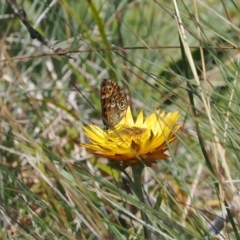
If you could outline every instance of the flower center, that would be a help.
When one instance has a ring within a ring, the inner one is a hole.
[[[149,132],[147,128],[139,128],[134,126],[132,127],[125,127],[118,131],[109,131],[105,132],[105,138],[106,142],[110,142],[115,141],[119,144],[131,144],[132,141],[139,142],[140,140],[140,142],[149,138]]]
[[[130,128],[126,128],[124,129],[119,133],[121,137],[133,138],[138,139],[142,137],[142,135],[148,130],[145,128],[132,127]]]

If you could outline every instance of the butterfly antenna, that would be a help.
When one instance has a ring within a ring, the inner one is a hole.
[[[95,106],[88,100],[77,86],[73,83],[72,84],[75,88],[81,95],[88,103],[92,108],[96,110]]]

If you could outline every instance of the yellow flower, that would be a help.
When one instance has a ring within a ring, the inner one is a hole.
[[[105,157],[119,163],[123,163],[124,167],[138,163],[140,161],[144,162],[148,166],[160,159],[165,159],[169,157],[165,152],[167,150],[168,144],[176,138],[174,134],[182,125],[175,125],[179,117],[179,113],[176,111],[171,113],[165,114],[165,112],[160,113],[159,110],[153,113],[144,120],[143,114],[142,110],[138,115],[135,123],[129,106],[126,115],[113,129],[103,130],[96,125],[90,124],[89,127],[84,127],[85,134],[92,142],[80,144],[95,155]]]

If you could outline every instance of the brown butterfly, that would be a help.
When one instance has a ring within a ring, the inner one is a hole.
[[[126,114],[127,109],[129,105],[127,98],[127,94],[126,94],[125,90],[120,88],[116,81],[109,79],[103,79],[101,83],[100,92],[101,103],[102,113],[103,122],[106,128],[106,129],[111,128],[118,124],[121,120]]]

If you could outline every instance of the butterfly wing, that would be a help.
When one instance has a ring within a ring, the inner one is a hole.
[[[103,122],[106,128],[107,128],[111,125],[111,121],[110,117],[111,113],[111,98],[116,90],[116,89],[118,86],[116,82],[110,79],[103,79],[101,83],[100,90],[101,106],[102,112],[102,116]]]
[[[125,90],[120,88],[118,84],[113,80],[109,79],[103,79],[101,83],[100,90],[101,105],[102,111],[102,116],[103,122],[106,128],[113,127],[125,116],[128,105],[127,96]]]

